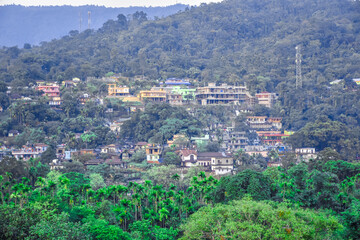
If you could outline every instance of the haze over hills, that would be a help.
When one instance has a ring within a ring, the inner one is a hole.
[[[36,6],[28,7],[17,5],[0,6],[0,30],[2,34],[0,36],[0,46],[17,46],[22,47],[26,43],[33,45],[37,45],[43,41],[49,41],[55,38],[61,37],[67,34],[72,30],[80,30],[80,18],[82,19],[81,28],[82,31],[88,29],[88,12],[91,11],[91,20],[90,29],[97,29],[102,27],[103,23],[110,19],[115,19],[119,13],[126,16],[137,11],[144,11],[150,19],[157,17],[165,17],[185,9],[188,5],[178,4],[173,6],[163,7],[145,7],[111,8],[100,6],[81,6],[77,7],[69,6]]]

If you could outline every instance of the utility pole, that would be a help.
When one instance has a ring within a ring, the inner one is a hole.
[[[295,47],[296,51],[296,61],[295,59],[296,67],[296,89],[302,88],[302,80],[301,63],[301,47],[302,46],[298,45]]]

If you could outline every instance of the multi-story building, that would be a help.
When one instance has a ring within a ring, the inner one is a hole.
[[[245,146],[245,152],[250,155],[253,156],[260,155],[264,157],[265,159],[268,155],[268,150],[266,146],[260,145],[253,145],[249,146]]]
[[[261,93],[257,93],[255,96],[257,99],[259,104],[263,105],[269,108],[271,108],[275,103],[277,98],[277,94],[276,93],[262,92]]]
[[[270,117],[266,120],[273,125],[271,126],[279,130],[282,128],[282,118],[280,117]]]
[[[244,149],[248,144],[248,137],[246,137],[246,132],[232,132],[228,135],[230,135],[230,140],[229,147],[231,151],[236,151],[242,149]]]
[[[123,97],[130,96],[130,91],[129,87],[125,86],[117,86],[117,84],[115,83],[110,83],[112,84],[107,84],[108,86],[108,96],[114,96]]]
[[[36,90],[41,91],[43,92],[43,96],[46,96],[50,98],[55,97],[60,97],[60,92],[59,85],[54,83],[51,84],[37,85]]]
[[[140,91],[139,95],[138,96],[141,101],[148,100],[148,101],[157,102],[166,102],[167,98],[167,93],[166,91],[161,89],[162,90],[148,90]]]
[[[317,156],[315,148],[296,148],[295,151],[296,155],[298,159],[298,160],[302,160],[307,162],[311,159],[315,159]]]
[[[269,130],[274,128],[275,129],[280,130],[282,127],[282,122],[281,124],[282,118],[271,117],[261,116],[248,116],[246,121],[250,128],[258,130]]]
[[[34,146],[28,146],[24,145],[21,149],[17,149],[12,151],[12,155],[17,159],[29,160],[31,158],[36,158],[40,157],[42,153],[46,151],[48,147],[48,145],[40,143],[36,144],[32,145]]]
[[[263,134],[258,133],[258,134],[260,138],[261,144],[266,145],[274,146],[279,145],[283,145],[283,140],[289,137],[290,135],[285,134],[281,133],[261,133]]]
[[[54,83],[48,83],[38,82],[38,87],[37,85],[36,90],[41,91],[43,92],[42,96],[47,96],[49,99],[49,105],[53,106],[57,106],[61,105],[62,102],[60,96],[60,89],[58,84]]]
[[[232,86],[225,84],[218,86],[214,83],[210,83],[205,87],[201,87],[197,88],[196,95],[196,99],[198,104],[205,105],[223,105],[229,104],[240,105],[244,104],[249,105],[254,105],[256,101],[256,98],[252,96],[244,86]]]
[[[145,151],[146,151],[147,162],[150,163],[154,163],[159,164],[160,162],[160,155],[162,151],[161,150],[161,146],[153,144],[151,145],[146,147]]]
[[[234,165],[232,156],[229,154],[223,152],[221,153],[211,153],[211,156],[209,153],[211,160],[211,169],[215,174],[216,175],[222,175],[232,173],[233,169],[234,169]]]
[[[49,100],[49,105],[53,106],[57,106],[61,105],[62,102],[61,97],[54,97]]]

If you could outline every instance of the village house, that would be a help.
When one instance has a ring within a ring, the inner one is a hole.
[[[130,96],[130,91],[129,87],[125,86],[117,86],[116,82],[111,84],[107,84],[108,86],[108,96],[125,97]]]
[[[64,168],[63,163],[61,160],[57,159],[53,159],[49,164],[50,168],[50,170],[60,170]]]
[[[299,161],[303,161],[307,162],[311,159],[315,159],[317,156],[317,154],[315,148],[296,148],[295,151],[297,158]]]
[[[48,145],[40,143],[38,143],[31,146],[24,145],[21,149],[16,149],[11,152],[14,157],[19,160],[19,159],[28,160],[31,158],[36,158],[41,157],[42,153],[46,151],[48,147]]]
[[[128,163],[121,160],[122,159],[116,158],[110,158],[105,161],[105,164],[107,164],[111,167],[109,168],[115,168],[119,169],[120,168],[124,168],[124,169],[128,168]]]
[[[197,151],[195,150],[187,149],[184,149],[177,151],[178,154],[181,159],[181,166],[184,167],[189,167],[196,166],[197,164]]]
[[[213,153],[213,156],[211,156],[211,170],[217,175],[231,174],[234,168],[234,163],[231,154],[226,153],[222,152],[223,153]]]
[[[83,164],[87,167],[90,166],[96,166],[103,163],[103,160],[101,159],[91,159],[87,161]]]
[[[58,145],[56,149],[56,157],[59,159],[65,159],[65,156],[66,148],[65,144],[60,144],[62,145]]]
[[[94,149],[81,149],[79,153],[81,155],[86,155],[86,154],[95,156],[95,153]]]
[[[147,162],[150,163],[154,163],[159,164],[161,162],[160,157],[160,155],[162,151],[162,149],[160,145],[151,144],[151,145],[146,146],[145,152],[146,151]]]
[[[100,147],[101,151],[101,153],[107,154],[108,153],[119,153],[120,151],[120,150],[119,146],[114,145],[116,144],[111,144],[109,145],[108,145]]]
[[[18,130],[10,130],[8,133],[8,137],[12,137],[16,136],[20,134]]]

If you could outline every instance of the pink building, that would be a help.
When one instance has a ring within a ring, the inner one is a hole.
[[[45,96],[52,97],[58,97],[60,96],[60,92],[59,85],[55,84],[51,84],[53,85],[41,85],[37,86],[36,90],[41,91],[45,92],[44,93],[43,95]]]

